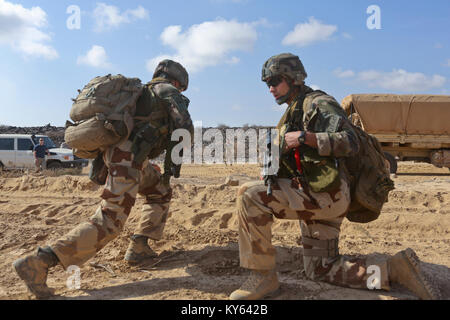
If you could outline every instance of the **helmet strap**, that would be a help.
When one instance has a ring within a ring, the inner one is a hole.
[[[295,83],[289,79],[285,78],[289,86],[289,90],[286,95],[283,96],[277,99],[276,100],[277,104],[281,105],[285,103],[290,99],[293,94],[296,88],[297,87],[293,84]]]

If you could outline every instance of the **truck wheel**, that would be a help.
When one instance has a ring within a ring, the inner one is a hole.
[[[47,169],[58,169],[62,168],[62,164],[59,162],[50,162],[52,163],[48,164]]]
[[[391,174],[395,174],[397,171],[397,161],[394,156],[387,152],[384,152],[385,157],[388,161],[389,162],[390,172]]]

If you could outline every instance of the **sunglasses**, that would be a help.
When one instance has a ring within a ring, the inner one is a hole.
[[[274,87],[278,86],[284,79],[284,78],[280,76],[276,76],[267,80],[266,84],[270,89],[271,86]]]

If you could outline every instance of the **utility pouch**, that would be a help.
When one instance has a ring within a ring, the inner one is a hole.
[[[89,177],[91,181],[98,185],[105,185],[108,174],[108,168],[104,162],[103,159],[103,155],[101,152],[92,162],[91,169],[90,167]]]
[[[134,161],[138,164],[142,164],[148,156],[150,152],[155,146],[159,138],[160,134],[159,130],[155,128],[149,123],[143,127],[134,135],[132,147],[132,152],[134,155]]]
[[[302,158],[301,162],[305,177],[311,191],[317,193],[334,191],[340,187],[341,183],[337,164],[334,157],[320,156],[317,151],[311,148],[302,148],[301,155],[302,153]]]

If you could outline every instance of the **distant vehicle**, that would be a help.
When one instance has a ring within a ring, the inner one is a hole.
[[[406,95],[384,94],[352,94],[343,99],[342,106],[353,123],[359,126],[368,133],[374,135],[379,141],[386,156],[389,161],[391,174],[397,172],[397,160],[427,162],[439,167],[450,167],[450,96],[440,95]]]
[[[0,169],[15,169],[34,168],[34,159],[33,150],[35,145],[39,144],[39,139],[43,137],[45,146],[49,149],[50,156],[46,156],[46,165],[48,169],[67,168],[71,168],[75,167],[80,168],[84,167],[88,165],[88,160],[79,158],[73,155],[72,149],[58,148],[48,136],[42,135],[16,134],[0,134]]]
[[[60,148],[71,149],[67,143],[63,142],[62,142],[60,146]]]

